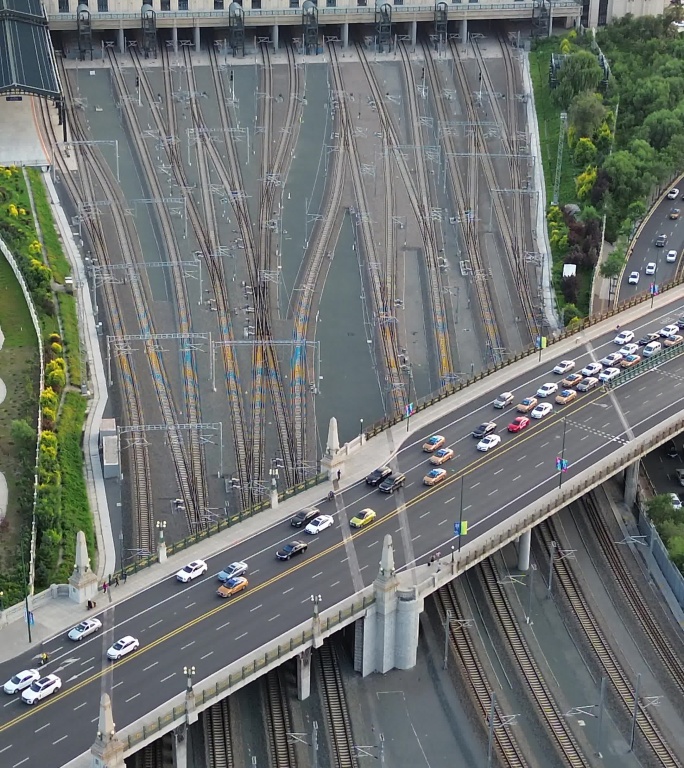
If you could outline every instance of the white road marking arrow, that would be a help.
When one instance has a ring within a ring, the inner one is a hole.
[[[96,668],[93,666],[91,666],[87,668],[76,674],[72,676],[66,681],[67,683],[72,682],[79,678],[81,676],[91,671]]]
[[[55,674],[65,669],[69,666],[79,661],[79,658],[70,658],[63,660],[62,664],[52,671]]]

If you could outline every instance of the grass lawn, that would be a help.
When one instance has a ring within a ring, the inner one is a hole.
[[[0,353],[0,374],[7,388],[7,397],[0,407],[0,469],[7,479],[9,496],[6,523],[0,530],[0,570],[8,570],[11,564],[7,559],[14,556],[21,526],[21,520],[18,502],[17,481],[24,472],[11,440],[11,425],[13,420],[25,419],[31,426],[35,427],[37,412],[39,369],[38,345],[29,311],[20,288],[9,264],[0,254],[0,326],[5,337],[4,345]]]

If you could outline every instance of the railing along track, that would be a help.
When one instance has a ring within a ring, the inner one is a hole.
[[[266,726],[270,750],[270,768],[296,768],[297,764],[293,742],[291,742],[289,736],[292,732],[292,727],[286,692],[282,681],[280,668],[276,668],[268,673],[265,678],[268,716]]]
[[[229,700],[228,696],[202,712],[204,728],[206,757],[207,757],[207,768],[235,768],[235,762],[233,752],[233,743],[232,720],[230,714]]]
[[[634,688],[607,640],[566,558],[555,558],[553,565],[556,578],[554,583],[559,585],[595,655],[629,716],[634,710]],[[654,720],[646,709],[638,705],[636,721],[637,731],[641,734],[646,745],[660,764],[666,768],[681,768],[682,764],[671,747],[665,740]],[[551,551],[552,541],[559,542],[554,524],[547,519],[535,528],[547,552]]]
[[[321,675],[324,695],[324,704],[329,736],[332,748],[332,768],[358,768],[358,763],[355,754],[350,717],[340,670],[335,650],[329,642],[322,645],[315,653]]]

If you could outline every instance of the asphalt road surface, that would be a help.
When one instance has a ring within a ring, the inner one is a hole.
[[[185,689],[184,664],[197,667],[197,682],[311,617],[310,594],[322,594],[323,608],[333,605],[376,577],[384,534],[394,536],[397,567],[405,567],[412,559],[423,560],[439,548],[444,555],[454,543],[453,526],[459,517],[461,488],[469,541],[479,536],[559,484],[555,461],[561,447],[564,416],[566,420],[565,458],[569,461],[568,477],[590,468],[625,442],[682,409],[684,392],[678,383],[684,372],[684,354],[607,393],[595,389],[565,407],[554,405],[553,413],[514,436],[505,429],[516,414],[514,405],[545,382],[562,379],[549,372],[559,360],[546,351],[539,365],[509,383],[516,396],[513,406],[499,412],[490,405],[498,392],[490,393],[436,421],[431,432],[444,435],[456,456],[446,464],[448,479],[434,490],[423,485],[422,478],[431,467],[421,447],[427,434],[409,437],[391,461],[408,476],[405,488],[391,497],[360,483],[347,488],[332,502],[321,502],[321,511],[334,514],[335,525],[315,537],[294,530],[286,519],[209,561],[209,574],[185,586],[168,578],[102,613],[103,634],[74,644],[62,636],[46,646],[51,658],[46,670],[61,675],[63,690],[39,704],[29,708],[17,697],[4,696],[0,713],[0,758],[3,766],[43,764],[48,753],[52,765],[62,765],[87,750],[94,740],[100,695],[111,686],[115,721],[119,730]],[[250,589],[225,602],[216,596],[216,574],[231,561],[240,559],[249,563]],[[645,316],[631,329],[639,336],[658,329],[684,313],[684,303]],[[470,432],[482,422],[495,418],[501,445],[487,454],[479,453]],[[113,665],[105,660],[106,648],[116,639],[128,633],[140,639],[141,650]],[[611,333],[577,350],[576,370],[616,349]],[[288,563],[275,560],[275,550],[294,537],[306,539],[309,551]],[[348,537],[348,519],[365,506],[377,511],[377,522]],[[36,662],[27,654],[1,666],[0,682]],[[378,465],[386,461],[387,455],[378,455]]]

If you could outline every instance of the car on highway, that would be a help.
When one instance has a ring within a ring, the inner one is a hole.
[[[453,449],[449,448],[442,448],[437,451],[432,455],[430,459],[430,463],[438,466],[453,458],[454,454]]]
[[[677,250],[671,249],[672,250],[668,250],[666,257],[666,262],[670,263],[674,263],[677,260],[678,254]]]
[[[595,388],[599,383],[599,379],[596,377],[590,376],[583,379],[577,387],[577,392],[587,392]]]
[[[480,424],[471,434],[473,438],[477,438],[480,439],[485,436],[495,431],[497,427],[496,422],[491,421]]]
[[[681,330],[684,330],[684,316],[681,316],[677,321],[678,328]]]
[[[333,517],[330,515],[320,515],[308,524],[305,528],[305,532],[311,535],[315,535],[324,530],[332,526],[334,521]]]
[[[361,528],[371,524],[376,518],[376,512],[370,508],[365,508],[355,515],[350,521],[350,527],[355,528]]]
[[[629,276],[628,279],[628,284],[632,285],[636,285],[639,283],[640,273],[637,271],[632,271]]]
[[[482,452],[486,452],[492,449],[497,447],[501,442],[501,437],[497,435],[490,434],[478,442],[477,446],[477,450]]]
[[[546,397],[556,393],[558,390],[558,385],[555,383],[546,383],[539,387],[536,393],[536,397]]]
[[[302,541],[296,540],[288,543],[276,552],[276,558],[280,560],[289,560],[294,556],[306,552],[308,545]]]
[[[12,695],[25,689],[40,679],[40,673],[35,669],[27,669],[16,674],[5,683],[3,689],[6,694]]]
[[[436,468],[431,470],[428,474],[424,476],[423,481],[424,485],[433,486],[439,484],[447,478],[447,470],[439,468]]]
[[[631,355],[626,355],[620,363],[621,367],[625,368],[629,368],[639,363],[642,359],[640,355],[633,354]]]
[[[378,487],[381,492],[390,494],[397,490],[405,485],[406,477],[404,474],[395,474],[385,478]]]
[[[248,579],[242,576],[238,576],[228,580],[218,588],[217,595],[223,598],[228,598],[242,591],[248,587]]]
[[[553,405],[548,402],[538,404],[530,414],[531,418],[540,419],[546,416],[551,413],[553,409]]]
[[[607,382],[611,381],[620,375],[621,371],[618,367],[608,367],[598,375],[601,382]]]
[[[665,449],[667,457],[672,459],[679,458],[679,452],[677,448],[674,440],[670,440],[665,446]]]
[[[366,484],[373,486],[377,486],[383,480],[392,473],[392,469],[388,466],[384,466],[374,469],[366,478]]]
[[[423,451],[426,452],[431,453],[439,449],[445,444],[446,440],[444,436],[440,435],[432,435],[423,445]]]
[[[648,333],[638,341],[638,346],[644,346],[652,341],[659,340],[660,336],[659,333]]]
[[[538,401],[537,397],[527,397],[522,400],[517,406],[516,410],[521,413],[527,413],[531,410],[537,405]]]
[[[560,375],[564,375],[568,373],[574,369],[575,365],[575,360],[563,360],[554,367],[552,373]]]
[[[623,356],[620,352],[614,352],[609,354],[600,361],[602,365],[608,367],[613,366],[617,364],[622,360]]]
[[[669,213],[669,218],[672,220],[678,220],[680,217],[680,209],[675,207],[672,207]]]
[[[29,687],[25,688],[22,693],[22,700],[28,704],[34,704],[40,701],[59,690],[62,686],[62,680],[55,674],[50,674],[32,683]]]
[[[624,330],[617,334],[613,340],[616,345],[622,346],[633,341],[635,335],[633,331],[628,330]]]
[[[639,349],[639,345],[634,343],[630,343],[623,346],[620,350],[620,354],[624,357],[625,355],[634,354],[638,353]]]
[[[208,566],[206,562],[199,559],[188,564],[182,569],[176,573],[176,579],[182,583],[186,583],[198,577],[207,572]]]
[[[518,416],[509,424],[507,428],[508,432],[512,433],[516,433],[521,431],[527,427],[530,423],[530,419],[525,416]]]
[[[139,648],[139,640],[131,636],[124,636],[124,637],[115,642],[107,651],[107,657],[111,660],[118,660]]]
[[[655,246],[658,247],[663,247],[667,244],[668,238],[666,234],[661,234],[656,237],[655,242]]]
[[[648,262],[645,268],[645,275],[647,275],[651,276],[656,274],[657,268],[657,264],[654,262]]]
[[[677,199],[681,191],[677,188],[672,188],[667,194],[667,198],[670,199]]]
[[[679,497],[676,493],[670,493],[670,498],[673,509],[678,510],[682,509],[682,502]]]
[[[232,563],[218,573],[218,580],[225,583],[231,579],[243,576],[247,573],[248,569],[247,563],[241,561],[237,561]]]
[[[514,401],[514,396],[512,392],[502,392],[493,402],[493,406],[498,409],[503,409]]]
[[[555,402],[562,405],[568,404],[578,397],[576,390],[571,389],[564,389],[555,397]]]
[[[575,386],[581,381],[583,377],[581,373],[573,373],[561,380],[561,385],[566,388]]]
[[[683,335],[677,334],[673,334],[675,335],[670,336],[663,342],[665,347],[672,347],[680,345],[684,339]]]
[[[645,346],[642,353],[645,358],[653,356],[659,354],[662,350],[662,345],[660,341],[654,341]]]
[[[70,640],[79,641],[86,637],[99,631],[102,627],[102,622],[96,618],[90,618],[83,621],[68,632],[67,636]]]
[[[673,335],[677,334],[679,331],[679,326],[676,324],[669,324],[659,330],[659,337],[666,338]]]
[[[594,362],[596,363],[589,363],[586,367],[582,369],[581,373],[584,378],[589,377],[596,376],[602,369],[601,363]]]
[[[297,512],[291,519],[290,523],[292,527],[301,527],[309,523],[309,522],[320,514],[320,510],[315,507],[307,507]],[[371,485],[375,485],[377,483],[370,483]],[[368,478],[366,480],[368,483]]]

